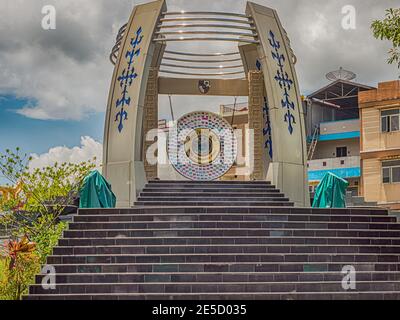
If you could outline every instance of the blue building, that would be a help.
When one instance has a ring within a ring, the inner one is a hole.
[[[358,101],[358,93],[362,91],[373,89],[374,88],[351,81],[355,78],[355,74],[341,69],[340,70],[327,74],[327,78],[333,80],[331,83],[311,94],[304,99],[304,105],[306,116],[306,123],[308,139],[308,170],[310,191],[313,192],[320,181],[327,172],[331,172],[349,181],[349,190],[355,195],[359,195],[359,190],[361,174],[360,153],[360,121]]]

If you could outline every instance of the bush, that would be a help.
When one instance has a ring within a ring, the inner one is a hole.
[[[11,238],[17,240],[9,242],[0,257],[0,299],[20,299],[22,295],[27,293],[29,285],[34,282],[35,274],[39,274],[41,264],[44,264],[67,226],[66,222],[60,222],[59,218],[66,206],[71,204],[73,200],[79,193],[84,178],[95,166],[93,161],[83,162],[79,164],[64,163],[60,165],[56,164],[41,169],[29,170],[30,157],[25,154],[21,155],[19,148],[14,152],[7,149],[5,154],[0,154],[0,176],[7,179],[11,184],[20,186],[21,190],[14,198],[0,200],[0,225],[12,231]],[[18,246],[27,250],[19,250]]]
[[[30,284],[34,282],[35,277],[40,271],[40,259],[35,250],[35,244],[30,242],[26,236],[19,241],[8,241],[3,247],[2,259],[0,257],[0,299],[5,300],[20,300],[23,294],[27,293]]]

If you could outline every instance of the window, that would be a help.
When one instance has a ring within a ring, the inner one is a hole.
[[[340,161],[341,165],[344,165],[346,163],[344,162],[346,161],[342,160]]]
[[[396,160],[398,161],[388,161],[382,162],[382,180],[384,184],[400,183],[400,160]]]
[[[327,166],[327,162],[323,162],[323,167],[326,167]]]
[[[336,157],[340,158],[341,157],[347,157],[347,147],[339,147],[337,148],[336,149]]]
[[[384,132],[392,132],[399,131],[400,129],[400,109],[392,109],[390,110],[386,110],[381,112],[381,131]]]
[[[383,183],[385,184],[390,183],[391,179],[390,181],[390,168],[383,168]]]
[[[393,167],[392,170],[392,182],[395,183],[399,183],[400,181],[400,166],[398,167]]]

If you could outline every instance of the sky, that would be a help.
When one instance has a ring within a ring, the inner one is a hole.
[[[34,155],[34,165],[39,167],[57,161],[80,161],[95,156],[101,158],[105,108],[113,69],[108,57],[118,30],[128,19],[133,6],[148,1],[118,0],[0,0],[1,19],[0,24],[0,153],[7,148],[21,147],[23,151]],[[296,69],[302,93],[308,94],[329,83],[324,77],[327,72],[343,67],[356,73],[358,82],[376,87],[378,82],[397,79],[400,71],[393,65],[387,65],[386,61],[390,43],[374,39],[369,26],[373,20],[383,18],[385,9],[400,6],[397,0],[254,0],[260,4],[276,9],[291,41],[292,47],[298,59]],[[169,11],[214,11],[243,13],[246,2],[241,0],[167,0]],[[220,103],[233,103],[232,98],[172,97],[175,116],[178,117],[194,110],[218,110]],[[56,9],[56,30],[46,30],[42,29],[42,8],[46,5],[53,5]],[[342,26],[342,7],[352,5],[356,10],[356,30],[345,30]],[[168,99],[164,96],[160,96],[160,118],[170,118]],[[192,43],[181,49],[198,52],[210,50],[210,46],[205,43]],[[213,45],[212,49],[222,51],[232,49],[232,43],[217,46]]]

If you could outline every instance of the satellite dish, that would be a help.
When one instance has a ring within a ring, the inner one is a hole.
[[[331,81],[343,80],[350,81],[355,79],[356,78],[356,74],[350,71],[346,70],[345,70],[341,67],[338,69],[340,70],[332,71],[326,74],[326,78]]]

